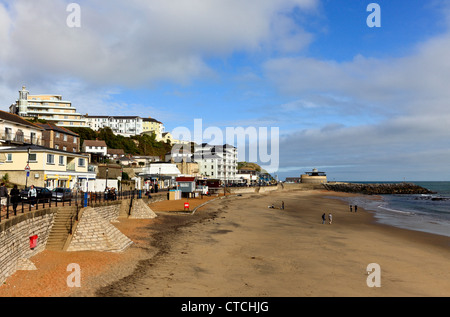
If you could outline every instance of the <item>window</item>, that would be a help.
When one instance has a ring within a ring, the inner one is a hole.
[[[63,150],[66,151],[67,151],[67,147],[65,146],[63,146]]]
[[[79,158],[79,160],[78,164],[80,167],[84,167],[85,165],[85,159],[81,158]]]
[[[52,154],[47,154],[47,164],[54,164],[54,155]]]
[[[9,153],[7,155],[7,160],[8,162],[12,162],[12,155],[13,154]]]
[[[54,147],[55,149],[59,149],[59,145],[57,143]]]
[[[59,165],[64,165],[64,156],[59,156]]]
[[[37,154],[35,153],[32,154],[31,152],[28,156],[28,161],[31,162],[37,162]]]
[[[73,143],[76,144],[77,143],[77,139],[75,136],[73,139]]]
[[[60,133],[58,132],[55,133],[55,138],[59,138],[60,137]]]
[[[64,134],[63,139],[65,141],[67,141],[67,136],[68,135]]]

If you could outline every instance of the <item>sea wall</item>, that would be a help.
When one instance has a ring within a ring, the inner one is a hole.
[[[375,183],[370,184],[350,183],[340,183],[332,184],[328,183],[323,185],[327,190],[341,192],[354,193],[358,193],[371,195],[394,194],[429,194],[433,193],[429,190],[420,186],[410,183],[385,183],[381,184]]]
[[[20,263],[24,260],[28,259],[40,252],[44,250],[50,232],[53,224],[56,208],[51,209],[46,209],[23,214],[1,223],[0,228],[0,283],[3,283],[6,279],[20,268]],[[35,248],[30,249],[30,237],[37,234],[37,244]]]

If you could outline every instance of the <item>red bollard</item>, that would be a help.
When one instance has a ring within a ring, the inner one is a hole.
[[[37,241],[38,237],[37,235],[34,235],[30,237],[30,249],[34,250],[33,249],[37,246]]]

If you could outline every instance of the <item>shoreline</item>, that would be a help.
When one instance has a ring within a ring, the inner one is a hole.
[[[346,202],[325,196],[354,197],[360,195],[316,190],[282,190],[263,194],[248,194],[214,201],[199,208],[194,215],[155,211],[159,217],[149,220],[121,220],[115,225],[135,243],[121,254],[94,252],[55,252],[45,251],[30,259],[36,264],[37,271],[17,271],[0,289],[0,296],[89,297],[128,297],[199,297],[245,296],[256,297],[363,296],[450,296],[450,275],[446,265],[450,259],[450,238],[396,227],[376,222],[374,214],[359,207],[357,213],[350,213]],[[69,289],[65,284],[67,263],[79,263],[83,270],[83,288]],[[369,288],[366,284],[366,265],[373,262],[381,264],[382,288]],[[322,225],[320,217],[324,211],[333,213],[333,223]],[[283,199],[286,204],[285,210],[266,208],[273,203],[278,207]]]

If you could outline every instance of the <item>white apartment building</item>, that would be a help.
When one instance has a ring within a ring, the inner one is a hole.
[[[234,182],[238,181],[237,172],[238,161],[237,160],[237,148],[227,144],[218,146],[214,146],[207,144],[203,144],[195,147],[194,159],[198,164],[200,174],[204,177],[211,179],[218,179],[224,182]]]
[[[103,128],[108,127],[112,130],[114,134],[123,136],[128,137],[138,135],[143,132],[143,119],[138,116],[91,116],[87,114],[85,116],[88,125],[92,130],[97,131]]]
[[[10,113],[18,115],[22,117],[43,119],[57,126],[66,127],[88,127],[85,118],[79,113],[77,113],[76,108],[72,107],[72,103],[62,99],[62,96],[49,94],[47,95],[31,95],[24,85],[19,92],[19,98],[16,102],[10,106]]]

